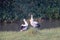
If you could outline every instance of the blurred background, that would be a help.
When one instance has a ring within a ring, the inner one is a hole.
[[[60,40],[60,0],[0,0],[0,40]],[[40,24],[40,30],[37,29],[32,27],[29,22],[31,15],[32,13],[33,16],[35,21],[39,22]],[[20,30],[21,24],[25,23],[23,21],[24,17],[26,19],[29,24],[28,28],[29,27],[30,28],[26,31],[22,31],[22,33]]]
[[[21,23],[22,24],[23,23],[22,20],[24,18],[26,18],[29,23],[30,15],[33,14],[34,15],[34,19],[41,23],[41,28],[51,28],[60,27],[59,23],[60,25],[60,0],[0,0],[0,30],[3,30],[1,31],[5,30],[9,31],[8,30],[18,31],[20,29],[18,29]]]

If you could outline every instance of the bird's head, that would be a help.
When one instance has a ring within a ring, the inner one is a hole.
[[[24,18],[23,21],[26,21]]]
[[[28,25],[27,21],[25,20],[27,19],[23,19],[24,23],[27,25]]]

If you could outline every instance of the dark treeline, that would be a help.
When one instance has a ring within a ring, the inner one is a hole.
[[[23,18],[29,18],[32,13],[34,16],[39,18],[39,17],[53,19],[60,19],[60,0],[0,0],[0,20],[2,21],[15,20],[19,20]]]

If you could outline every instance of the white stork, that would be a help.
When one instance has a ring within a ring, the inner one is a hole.
[[[21,27],[21,31],[24,31],[28,29],[28,24],[26,20],[24,18],[23,20],[25,24],[22,24]]]
[[[35,28],[40,28],[40,24],[36,21],[34,21],[33,16],[32,14],[31,17],[30,22],[31,26],[33,26]]]

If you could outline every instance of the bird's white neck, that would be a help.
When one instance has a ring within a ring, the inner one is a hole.
[[[28,24],[26,20],[25,19],[24,22],[27,26]]]
[[[33,21],[33,15],[31,15],[31,21]]]

